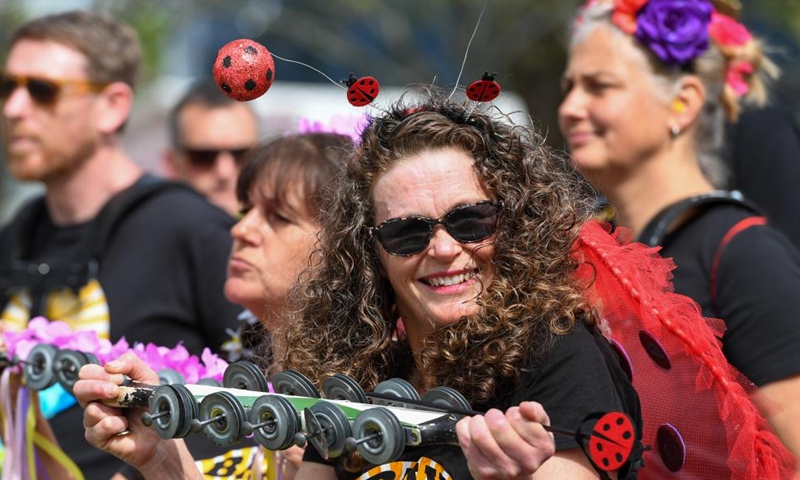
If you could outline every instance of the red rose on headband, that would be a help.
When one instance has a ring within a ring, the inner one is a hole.
[[[709,26],[709,33],[714,42],[723,46],[741,46],[752,40],[752,36],[745,26],[728,16],[714,12],[712,15],[711,22]]]
[[[648,0],[614,0],[614,11],[612,16],[612,20],[623,32],[633,35],[637,28],[637,24],[636,20],[638,11],[646,4]]]

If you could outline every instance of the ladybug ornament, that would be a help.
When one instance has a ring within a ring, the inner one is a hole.
[[[255,99],[263,95],[271,86],[274,80],[275,72],[274,60],[267,48],[257,42],[247,39],[239,39],[228,43],[219,50],[213,66],[213,73],[215,81],[222,91],[231,98],[238,101],[247,101]]]
[[[632,422],[626,415],[620,412],[609,412],[598,419],[589,442],[590,458],[602,471],[612,471],[620,469],[631,456],[636,436]]]
[[[481,102],[488,102],[493,100],[498,97],[501,91],[501,87],[498,82],[495,81],[496,74],[490,74],[486,71],[481,79],[473,82],[468,85],[466,89],[466,96],[471,100]]]
[[[342,81],[347,87],[347,98],[350,104],[354,106],[361,107],[368,105],[376,98],[380,91],[380,84],[374,77],[368,76],[357,78],[351,73],[348,79]]]

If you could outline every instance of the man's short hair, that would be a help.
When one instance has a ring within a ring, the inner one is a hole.
[[[180,116],[182,111],[186,108],[193,105],[198,105],[205,108],[213,109],[230,107],[241,103],[227,97],[213,81],[202,80],[194,82],[174,107],[170,110],[168,118],[169,134],[170,143],[175,148],[179,147],[182,141],[181,136]]]
[[[75,49],[83,54],[87,59],[87,76],[92,82],[101,83],[124,82],[132,88],[135,87],[142,56],[140,41],[136,31],[129,25],[104,12],[93,12],[82,10],[76,10],[37,18],[21,26],[12,34],[9,45],[13,46],[16,42],[25,39],[43,41],[53,41]]]

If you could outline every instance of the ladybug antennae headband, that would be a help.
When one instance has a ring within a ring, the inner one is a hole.
[[[283,57],[279,56],[273,52],[272,56],[280,60],[285,62],[298,64],[306,67],[320,74],[327,79],[336,86],[345,90],[347,90],[347,88],[343,86],[339,83],[334,80],[329,76],[320,70],[310,65],[300,61],[288,59]]]
[[[486,0],[482,9],[480,13],[477,21],[471,36],[469,40],[462,62],[461,67],[452,92],[451,93],[448,98],[448,101],[454,95],[458,88],[459,83],[463,73],[468,56],[470,48],[474,39],[481,21],[484,13],[490,1],[491,0]]]
[[[338,87],[343,87],[319,69],[300,61],[288,59],[272,54],[266,47],[250,39],[239,39],[228,43],[219,50],[212,69],[216,83],[227,96],[239,101],[253,100],[264,94],[271,86],[275,78],[274,57],[286,62],[302,65],[320,74]],[[351,73],[349,78],[340,82],[345,84],[347,99],[351,105],[360,107],[368,105],[374,101],[380,91],[380,83],[372,76],[356,77]],[[495,75],[485,72],[482,78],[469,84],[466,89],[466,96],[471,100],[478,102],[487,102],[496,98],[500,92],[500,85],[494,81]],[[457,90],[461,79],[471,46],[490,0],[486,0],[483,6],[469,41],[454,88],[447,100],[450,100]]]
[[[287,59],[271,53],[266,47],[250,39],[239,39],[228,43],[219,50],[212,69],[215,81],[222,91],[231,98],[238,101],[247,101],[256,99],[265,93],[271,86],[275,77],[274,57],[286,62],[302,65],[320,74],[336,86],[346,90],[348,102],[355,106],[366,106],[374,100],[380,91],[380,85],[374,77],[365,77],[357,78],[351,74],[349,79],[342,81],[347,87],[342,86],[320,70],[303,62]]]

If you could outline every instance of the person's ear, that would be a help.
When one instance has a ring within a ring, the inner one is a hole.
[[[676,135],[691,128],[696,123],[705,102],[706,94],[705,89],[700,79],[693,75],[688,75],[681,81],[681,86],[677,94],[672,98],[671,108],[668,127],[675,137]]]
[[[118,131],[128,120],[132,110],[134,94],[132,88],[124,82],[113,82],[104,88],[99,94],[99,102],[97,102],[96,121],[97,128],[101,133],[110,134]]]

